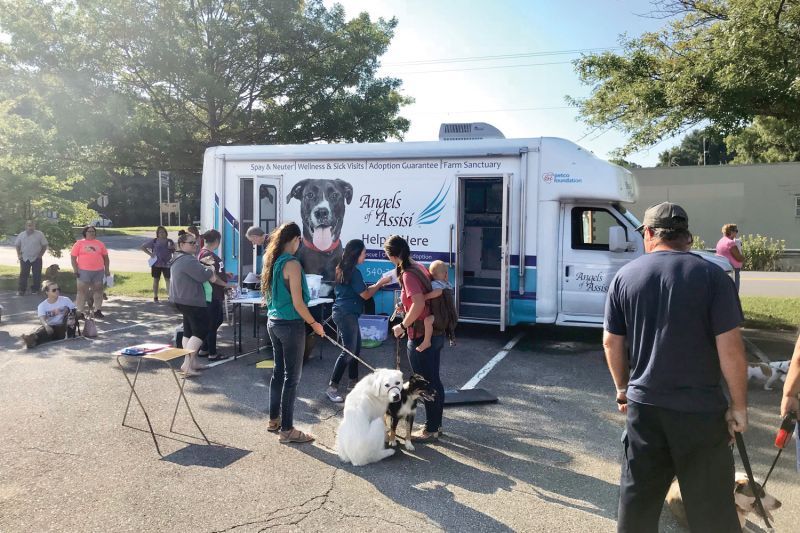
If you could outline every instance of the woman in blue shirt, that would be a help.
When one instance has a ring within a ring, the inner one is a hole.
[[[345,245],[342,258],[336,268],[335,300],[333,306],[333,318],[345,348],[356,355],[360,355],[361,337],[358,319],[364,309],[364,301],[370,299],[384,285],[390,282],[391,278],[382,278],[372,286],[367,287],[357,266],[365,261],[366,251],[364,241],[354,238]],[[326,394],[332,402],[339,403],[344,401],[338,392],[339,383],[347,366],[351,387],[358,381],[358,361],[342,351],[336,361]]]

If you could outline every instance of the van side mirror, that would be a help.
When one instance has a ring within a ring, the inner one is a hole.
[[[625,228],[618,226],[613,226],[609,228],[609,250],[612,252],[623,252],[628,251],[629,247],[633,243],[627,242],[626,237]]]

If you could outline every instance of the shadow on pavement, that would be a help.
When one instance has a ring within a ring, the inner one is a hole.
[[[183,466],[200,466],[212,468],[222,469],[227,467],[251,453],[251,451],[237,448],[215,445],[191,444],[164,457],[161,460]]]

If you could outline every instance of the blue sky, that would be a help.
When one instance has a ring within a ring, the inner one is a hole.
[[[578,53],[551,53],[576,50],[618,47],[622,33],[631,37],[663,27],[665,21],[642,16],[653,10],[649,0],[493,0],[340,0],[349,18],[365,10],[373,17],[398,18],[398,26],[390,49],[382,58],[381,75],[391,75],[403,79],[403,93],[414,98],[416,103],[403,109],[402,115],[412,120],[406,141],[436,140],[440,123],[482,121],[496,126],[508,137],[556,136],[571,140],[607,159],[611,151],[624,143],[625,137],[616,131],[590,133],[591,128],[576,120],[577,112],[565,104],[565,96],[589,96],[590,88],[580,83],[570,61],[579,57]],[[645,166],[654,166],[661,151],[678,143],[680,139],[672,139],[627,158]],[[503,55],[519,55],[512,58],[480,58]]]

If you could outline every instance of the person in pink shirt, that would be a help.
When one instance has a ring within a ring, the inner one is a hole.
[[[84,238],[76,242],[73,246],[71,252],[72,267],[77,279],[78,290],[76,300],[76,306],[80,314],[84,312],[89,289],[93,291],[94,316],[102,318],[101,308],[103,300],[102,296],[105,277],[110,274],[108,253],[104,244],[96,238],[96,227],[87,225],[82,231]]]
[[[740,273],[744,258],[741,247],[741,241],[738,237],[738,228],[736,224],[726,224],[721,227],[722,236],[716,245],[716,254],[725,258],[729,261],[734,269],[736,290],[739,291],[740,285]]]

